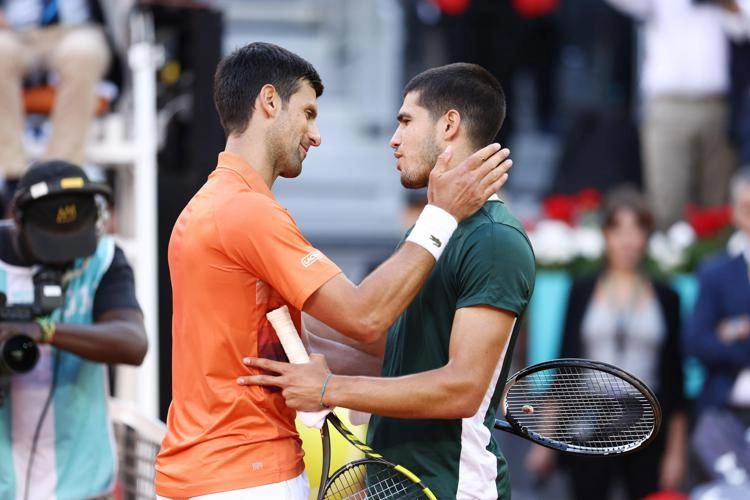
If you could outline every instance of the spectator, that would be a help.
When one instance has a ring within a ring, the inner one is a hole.
[[[20,180],[12,208],[14,219],[0,228],[0,289],[11,304],[39,303],[33,298],[42,293],[50,300],[57,298],[59,302],[31,321],[17,322],[0,321],[0,346],[22,332],[39,344],[39,362],[27,373],[9,373],[0,367],[0,391],[7,395],[0,404],[0,495],[2,499],[98,498],[113,493],[116,467],[112,428],[107,413],[107,363],[140,364],[148,349],[143,320],[135,295],[132,269],[110,236],[99,236],[100,212],[96,196],[107,192],[104,188],[89,181],[81,168],[63,161],[50,161],[31,167]],[[59,291],[62,287],[62,294],[48,293],[48,287]],[[46,278],[41,284],[37,283],[43,273]]]
[[[722,407],[728,405],[747,406],[750,410],[750,393],[745,396],[743,386],[736,383],[745,369],[750,370],[750,283],[748,279],[748,263],[750,259],[750,175],[750,169],[742,169],[732,179],[730,185],[733,224],[741,232],[740,245],[718,255],[702,264],[698,272],[699,290],[692,318],[686,331],[686,349],[688,353],[697,357],[707,369],[707,378],[697,402],[696,409],[698,413],[710,407]]]
[[[680,316],[678,296],[674,291],[645,274],[642,267],[649,233],[652,228],[653,219],[641,195],[632,188],[619,188],[610,193],[604,203],[602,216],[605,241],[605,264],[598,276],[576,280],[569,294],[561,357],[584,357],[614,364],[635,375],[655,391],[662,407],[664,423],[661,433],[648,448],[627,456],[609,459],[564,458],[571,473],[572,498],[589,499],[607,498],[614,481],[620,475],[624,481],[628,498],[639,499],[658,490],[677,490],[681,485],[686,465],[686,444],[687,422],[683,392],[682,356],[680,346]],[[554,452],[545,448],[532,448],[527,464],[534,472],[542,473],[551,470]]]
[[[111,56],[104,30],[102,9],[97,0],[0,0],[0,171],[5,178],[10,193],[16,180],[22,175],[27,165],[22,139],[25,126],[22,93],[23,78],[31,71],[39,67],[52,71],[58,79],[55,102],[51,115],[52,133],[42,157],[49,159],[62,159],[78,164],[83,163],[85,142],[89,126],[95,112],[97,100],[96,88],[107,69]]]
[[[729,88],[729,69],[727,36],[743,39],[750,31],[750,13],[747,0],[724,0],[710,1],[688,0],[606,0],[613,6],[643,21],[645,30],[644,53],[640,83],[644,104],[641,132],[642,153],[644,164],[644,178],[649,200],[655,212],[657,225],[664,228],[679,219],[685,202],[694,200],[703,207],[725,203],[727,183],[735,166],[735,156],[729,141],[727,95]]]
[[[750,449],[744,436],[750,424],[750,283],[748,271],[750,258],[750,169],[744,168],[736,173],[729,184],[733,223],[739,232],[730,240],[727,250],[703,263],[698,272],[699,290],[692,318],[686,331],[686,351],[697,358],[706,369],[706,378],[696,404],[696,424],[692,438],[693,448],[706,473],[714,479],[728,479],[740,473],[746,480],[750,475]]]

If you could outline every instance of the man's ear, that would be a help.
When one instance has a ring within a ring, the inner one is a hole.
[[[271,84],[265,84],[261,89],[256,100],[256,104],[261,112],[268,117],[275,117],[280,109],[281,102],[280,97],[274,86]]]
[[[450,109],[445,113],[441,119],[441,125],[442,129],[441,131],[443,140],[451,140],[457,137],[461,123],[461,115],[454,109]]]

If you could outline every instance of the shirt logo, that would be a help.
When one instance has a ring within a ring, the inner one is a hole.
[[[305,256],[301,259],[301,263],[304,268],[307,268],[315,262],[322,258],[322,254],[319,251],[315,250]]]
[[[442,242],[436,237],[434,235],[430,235],[429,238],[437,248],[440,248],[442,246]]]

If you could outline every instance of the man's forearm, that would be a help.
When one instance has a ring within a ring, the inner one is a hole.
[[[139,317],[114,317],[92,324],[57,324],[55,334],[52,343],[55,347],[72,353],[92,361],[112,364],[119,363],[134,365],[139,365],[145,356],[148,345],[142,320],[139,313],[133,312],[132,315]]]
[[[327,405],[339,406],[365,412],[398,418],[433,418],[444,419],[463,418],[473,415],[477,410],[477,399],[474,394],[477,385],[469,378],[454,376],[447,367],[400,377],[388,378],[333,376],[328,383],[324,400]]]

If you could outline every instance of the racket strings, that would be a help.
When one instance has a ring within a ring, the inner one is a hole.
[[[517,381],[508,392],[506,399],[508,417],[531,433],[575,447],[586,448],[592,450],[623,450],[635,447],[650,436],[656,424],[656,416],[649,400],[637,389],[626,381],[606,372],[574,366],[537,371]]]
[[[392,467],[379,462],[360,462],[341,471],[327,484],[324,497],[327,500],[375,500],[404,499],[415,500],[427,498],[418,485]]]

